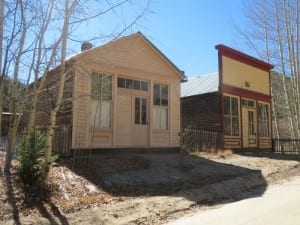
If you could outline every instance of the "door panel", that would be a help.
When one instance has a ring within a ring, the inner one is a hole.
[[[135,115],[134,122],[134,131],[133,144],[136,146],[141,146],[145,147],[149,145],[149,133],[148,112],[148,104],[149,102],[147,97],[143,97],[135,96],[134,99],[134,117]]]
[[[132,99],[131,95],[127,94],[117,95],[117,111],[116,115],[117,121],[117,132],[116,130],[117,135],[116,139],[117,143],[116,142],[117,146],[122,147],[130,147],[132,142],[131,143],[132,135]]]
[[[257,147],[257,127],[256,114],[256,110],[243,107],[242,110],[242,116],[243,142],[243,146],[244,148],[253,147]]]

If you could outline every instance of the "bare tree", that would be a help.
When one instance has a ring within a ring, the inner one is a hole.
[[[289,125],[289,136],[292,138],[300,138],[300,107],[299,64],[299,47],[300,29],[299,0],[268,0],[264,1],[254,0],[256,1],[246,2],[245,7],[245,13],[248,25],[239,30],[247,44],[252,48],[259,57],[264,60],[275,65],[275,69],[282,74],[282,82],[284,101],[280,103],[286,112],[286,120]],[[274,106],[279,103],[275,102],[273,97],[273,105],[272,109],[276,135],[276,137],[280,137],[280,130],[278,126],[277,115],[281,113],[277,111]],[[274,97],[274,89],[272,86],[272,94]]]
[[[145,14],[149,10],[150,4],[150,0],[137,1],[127,0],[111,0],[107,1],[93,0],[87,0],[83,1],[75,0],[61,0],[57,1],[53,0],[46,1],[42,0],[37,1],[23,0],[0,0],[0,43],[1,47],[0,52],[0,120],[2,113],[2,107],[6,99],[10,101],[9,110],[11,114],[9,133],[9,151],[7,163],[7,169],[9,169],[11,154],[14,149],[17,132],[20,120],[19,113],[21,114],[29,105],[29,121],[27,125],[27,132],[32,132],[36,124],[37,105],[39,100],[39,96],[47,86],[47,80],[50,70],[56,67],[58,68],[59,78],[56,83],[57,87],[55,95],[49,97],[52,107],[49,112],[44,112],[49,115],[49,125],[47,135],[47,149],[45,157],[46,175],[48,170],[48,166],[51,159],[53,138],[56,126],[56,118],[63,102],[64,87],[67,74],[66,61],[67,54],[74,51],[74,43],[79,43],[91,40],[98,42],[119,37],[132,28]],[[82,36],[77,34],[77,31],[96,21],[101,23],[104,18],[116,17],[119,22],[109,31],[101,30],[99,25],[99,32],[96,32],[89,36]],[[9,88],[11,91],[7,97],[2,89],[4,83],[3,78],[7,76],[11,78],[12,82]],[[20,79],[26,80],[26,86],[25,91],[21,97],[18,87]],[[123,15],[125,10],[129,11],[136,6],[136,10],[129,19]],[[33,81],[31,85],[28,84]]]

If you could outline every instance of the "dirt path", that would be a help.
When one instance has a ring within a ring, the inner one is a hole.
[[[263,194],[268,186],[282,182],[290,177],[300,174],[300,165],[299,161],[274,158],[269,156],[267,157],[259,157],[235,155],[225,157],[209,154],[202,154],[199,156],[186,156],[182,162],[179,155],[172,154],[147,154],[139,157],[143,157],[151,162],[149,168],[141,170],[127,171],[109,173],[104,176],[102,181],[105,181],[106,191],[116,197],[118,196],[124,199],[120,202],[112,202],[108,204],[100,204],[89,209],[81,210],[73,213],[65,214],[60,212],[55,215],[49,215],[47,219],[42,217],[28,217],[20,219],[21,224],[80,224],[84,225],[93,224],[160,224],[195,210],[212,208],[224,203],[232,202],[252,196],[259,196]],[[15,224],[12,220],[3,224]]]

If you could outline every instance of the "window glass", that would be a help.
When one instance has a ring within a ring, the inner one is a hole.
[[[109,101],[102,101],[101,104],[100,121],[101,128],[110,128],[111,126],[111,102]]]
[[[131,89],[133,88],[133,80],[129,79],[126,79],[126,88]]]
[[[140,124],[140,98],[136,97],[135,100],[135,124]]]
[[[237,116],[238,114],[238,99],[237,98],[231,97],[231,110],[232,116]]]
[[[141,124],[147,124],[147,103],[146,99],[142,99],[141,112]]]
[[[143,124],[143,125],[147,124],[147,100],[145,98],[141,98],[137,97],[135,99],[135,124]]]
[[[239,122],[238,117],[232,117],[232,136],[239,136]]]
[[[159,130],[167,130],[168,128],[168,108],[166,107],[154,107],[154,116],[153,123],[154,129]]]
[[[259,103],[258,106],[258,114],[259,132],[259,136],[262,137],[270,137],[270,133],[269,126],[270,126],[269,119],[270,118],[269,111],[269,105],[264,103]]]
[[[160,98],[160,85],[158,84],[154,84],[153,89],[153,104],[156,105],[161,105]]]
[[[110,76],[103,76],[102,87],[103,97],[102,95],[102,100],[111,100],[112,98],[112,77]]]
[[[141,82],[137,80],[132,81],[134,82],[134,89],[136,90],[140,90],[141,88]]]
[[[143,81],[141,81],[141,90],[144,91],[148,91],[148,83]]]
[[[225,116],[224,119],[224,134],[227,135],[231,135],[231,117],[229,116]]]
[[[231,96],[224,96],[224,134],[230,136],[239,136],[239,100],[237,97]]]
[[[168,107],[169,103],[168,98],[169,94],[168,85],[158,84],[154,84],[153,87],[153,94],[154,114],[154,121],[153,123],[154,129],[161,130],[167,130],[168,128]]]
[[[112,89],[112,76],[109,75],[93,73],[91,79],[91,89],[90,112],[90,126],[94,128],[110,128],[111,126],[111,111]]]
[[[101,98],[102,79],[102,76],[97,74],[92,74],[92,78],[91,85],[92,83],[91,90],[91,95],[93,99],[97,99]]]
[[[125,79],[123,78],[118,78],[118,87],[123,88],[127,87],[125,85]]]
[[[230,103],[230,97],[228,96],[224,96],[224,115],[230,115],[231,114]]]
[[[164,106],[168,106],[168,86],[166,85],[162,85],[161,88],[161,105]]]

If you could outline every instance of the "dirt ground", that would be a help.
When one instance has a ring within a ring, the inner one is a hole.
[[[32,186],[32,194],[25,193],[18,184],[14,170],[12,168],[12,176],[8,177],[3,172],[3,157],[0,156],[1,177],[0,182],[0,223],[7,224],[85,224],[161,224],[196,210],[203,210],[213,208],[225,203],[255,196],[261,196],[269,185],[277,184],[300,174],[300,158],[295,156],[285,156],[273,154],[246,154],[242,155],[225,152],[221,154],[200,153],[191,155],[182,155],[178,153],[149,153],[139,154],[135,153],[103,154],[93,155],[92,159],[86,158],[61,160],[52,170],[48,181],[49,193],[41,193]]]

